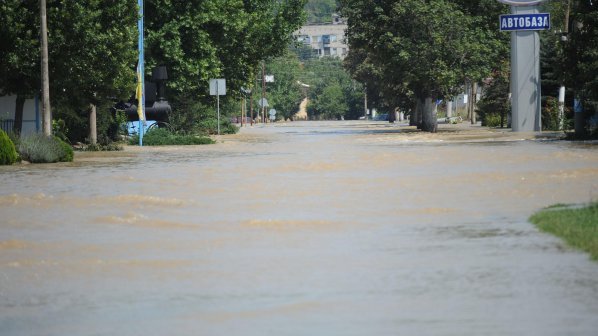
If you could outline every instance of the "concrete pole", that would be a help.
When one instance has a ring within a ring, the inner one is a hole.
[[[90,105],[89,118],[89,138],[90,144],[96,145],[97,141],[97,122],[96,106],[92,104]]]
[[[365,89],[364,92],[364,119],[366,119],[367,121],[368,115],[368,106],[367,93],[367,89]]]
[[[540,71],[540,39],[538,31],[515,31],[511,33],[511,81],[512,103],[512,130],[515,132],[522,132],[541,131],[541,94]],[[539,13],[537,6],[511,6],[512,14],[535,14]]]
[[[49,136],[52,134],[52,119],[50,103],[49,88],[48,42],[47,33],[47,25],[46,4],[46,0],[40,0],[41,33],[41,59],[42,91],[42,130],[44,135]]]
[[[558,99],[559,107],[558,105],[559,111],[559,116],[558,114],[559,122],[559,130],[563,130],[564,126],[564,115],[565,97],[565,93],[566,89],[565,86],[560,86],[559,91]]]
[[[448,101],[447,103],[447,107],[446,116],[447,118],[451,118],[452,116],[453,103],[452,101]]]

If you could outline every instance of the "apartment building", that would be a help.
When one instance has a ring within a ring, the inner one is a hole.
[[[294,33],[294,35],[298,41],[310,46],[315,54],[320,57],[329,56],[344,58],[348,51],[348,47],[346,43],[345,34],[347,26],[339,16],[335,15],[333,17],[332,23],[326,24],[316,24],[304,26]]]

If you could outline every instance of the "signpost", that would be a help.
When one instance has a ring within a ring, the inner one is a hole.
[[[214,95],[217,96],[217,130],[219,136],[220,134],[220,120],[219,101],[219,97],[222,95],[226,95],[226,83],[225,79],[210,79],[209,85],[210,91],[210,95]]]
[[[514,132],[541,131],[541,94],[540,71],[540,43],[538,30],[550,29],[550,14],[540,14],[537,5],[546,0],[498,0],[499,2],[511,5],[511,15],[500,15],[500,30],[511,32],[511,76],[512,128]]]

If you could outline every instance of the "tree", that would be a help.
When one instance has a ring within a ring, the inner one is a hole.
[[[332,14],[336,12],[337,8],[337,0],[309,0],[306,5],[305,9],[308,15],[307,20],[308,23],[315,24],[328,23],[332,21]]]
[[[288,53],[280,57],[270,60],[266,65],[266,74],[274,76],[274,83],[267,83],[267,93],[269,102],[272,108],[277,109],[277,115],[284,119],[288,119],[292,118],[299,108],[303,95],[299,82],[299,73],[301,70],[301,66],[296,55],[292,53]]]
[[[575,133],[583,136],[585,132],[585,124],[590,115],[597,110],[592,102],[598,101],[598,62],[596,61],[598,53],[598,8],[598,2],[594,1],[572,1],[571,8],[569,38],[567,42],[564,46],[565,66],[565,82],[567,86],[573,88],[578,99],[583,102],[584,113],[575,113]]]
[[[308,108],[308,112],[312,118],[335,119],[356,119],[363,115],[363,87],[354,81],[343,67],[343,63],[340,59],[332,57],[324,57],[322,58],[309,60],[304,63],[304,68],[301,77],[301,81],[309,86],[308,95],[310,102]]]
[[[348,18],[348,36],[350,48],[349,54],[360,53],[355,59],[365,59],[368,68],[377,75],[380,82],[381,98],[388,103],[410,102],[410,95],[414,96],[417,107],[415,111],[423,111],[420,127],[425,131],[435,132],[437,123],[433,101],[454,95],[458,87],[467,79],[477,79],[490,72],[495,53],[493,46],[501,43],[499,38],[492,34],[484,23],[488,20],[468,14],[468,10],[475,6],[462,6],[459,1],[437,0],[408,0],[399,2],[388,0],[379,1],[374,4],[366,0],[352,1],[341,1],[342,15]],[[358,65],[348,68],[354,70],[363,70]],[[358,79],[360,74],[356,72],[352,72]],[[474,2],[479,5],[488,1]]]
[[[40,87],[40,69],[39,14],[38,1],[7,0],[0,3],[0,42],[0,94],[4,95],[13,94],[17,95],[15,114],[14,132],[18,135],[21,131],[23,112],[23,107],[26,98],[33,97]]]
[[[103,1],[97,0],[63,1],[51,0],[47,2],[49,68],[50,86],[55,110],[87,111],[89,104],[109,103],[116,98],[128,96],[134,87],[134,75],[137,11],[136,4],[128,0],[117,0]],[[0,28],[0,90],[4,93],[15,93],[20,97],[31,97],[40,90],[40,44],[38,36],[40,27],[38,1],[30,0],[8,0],[1,3],[1,20],[10,23]],[[16,111],[17,118],[23,112]]]
[[[207,91],[209,79],[218,77],[227,78],[227,89],[237,94],[242,86],[251,86],[257,78],[259,62],[269,57],[275,57],[284,53],[291,38],[292,32],[299,28],[303,22],[303,7],[306,0],[289,0],[284,2],[275,0],[217,0],[213,1],[197,0],[187,1],[151,0],[146,2],[147,68],[151,69],[154,65],[166,65],[169,70],[168,88],[177,96],[185,95],[208,100]]]

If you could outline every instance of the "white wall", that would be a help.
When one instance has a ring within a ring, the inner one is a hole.
[[[37,110],[36,107],[36,99],[27,99],[24,104],[23,111],[22,135],[25,135],[37,132],[41,127],[41,116],[39,110],[39,106]],[[17,96],[15,94],[10,96],[4,96],[0,97],[0,119],[5,120],[7,119],[14,120],[16,101]],[[36,111],[38,111],[37,124],[36,123]]]

